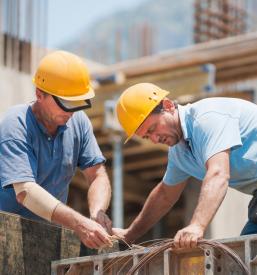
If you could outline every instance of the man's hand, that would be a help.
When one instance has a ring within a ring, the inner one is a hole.
[[[128,229],[114,228],[112,228],[112,234],[119,238],[119,239],[123,240],[128,243],[131,243],[132,240],[129,240],[127,234],[128,236]]]
[[[108,235],[104,228],[99,224],[94,221],[87,218],[85,218],[76,225],[75,231],[76,233],[84,244],[88,247],[97,249],[106,246],[112,246],[112,243],[110,235]]]
[[[196,246],[198,240],[202,238],[205,230],[217,211],[225,196],[228,188],[228,184],[230,175],[229,168],[229,160],[230,152],[231,151],[227,150],[216,154],[208,159],[206,163],[207,172],[202,183],[199,199],[195,210],[189,226],[186,227],[178,231],[175,237],[174,241],[175,247],[180,248],[191,248]]]
[[[176,248],[191,248],[196,247],[197,243],[198,240],[203,238],[204,231],[202,227],[198,225],[194,224],[192,224],[178,231],[174,239],[174,244]]]
[[[110,234],[112,233],[112,222],[107,215],[103,210],[99,210],[95,215],[91,215],[91,219],[97,222],[98,223]]]

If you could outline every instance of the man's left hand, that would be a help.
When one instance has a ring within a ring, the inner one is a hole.
[[[192,224],[178,231],[174,239],[174,244],[176,248],[192,248],[197,246],[197,242],[198,240],[203,238],[204,231],[202,227],[198,225],[194,224]]]
[[[102,227],[106,230],[108,234],[111,234],[112,232],[112,222],[107,215],[103,210],[99,210],[95,215],[91,215],[91,219],[92,219],[101,225],[102,225]]]

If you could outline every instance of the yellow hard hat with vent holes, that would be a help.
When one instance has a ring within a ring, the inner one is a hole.
[[[90,79],[88,70],[85,64],[82,59],[75,55],[71,53],[64,51],[56,51],[46,55],[46,56],[41,60],[32,82],[41,90],[47,93],[62,99],[70,101],[75,101],[86,100],[94,97],[94,92],[90,85]]]
[[[153,110],[169,93],[168,91],[164,90],[157,86],[151,83],[140,83],[132,86],[125,90],[120,97],[117,103],[116,107],[116,111],[118,119],[121,125],[126,133],[128,137],[125,142],[125,143],[134,135],[136,131],[139,127]]]

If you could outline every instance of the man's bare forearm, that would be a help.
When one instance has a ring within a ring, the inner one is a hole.
[[[70,229],[75,230],[81,221],[81,220],[88,219],[76,211],[65,205],[61,203],[56,207],[56,208],[52,216],[52,222],[62,225]]]
[[[99,164],[88,168],[83,171],[84,175],[88,178],[89,184],[90,186],[88,192],[88,201],[90,216],[91,219],[102,225],[107,232],[111,234],[112,223],[106,213],[105,213],[109,205],[111,196],[111,188],[107,173],[106,174],[105,168],[103,164]]]
[[[159,183],[152,191],[148,197],[141,212],[130,226],[127,233],[126,238],[129,241],[134,241],[145,233],[169,211],[171,207],[175,204],[184,188],[184,184],[182,187],[171,189],[175,192],[167,192],[167,188],[163,183]]]
[[[92,167],[88,168],[83,171],[83,173],[88,180],[89,182],[88,198],[88,202],[90,214],[92,216],[96,216],[99,211],[101,210],[105,212],[109,206],[111,195],[111,188],[107,173],[103,164],[99,164]]]
[[[111,245],[111,241],[110,237],[106,232],[103,227],[94,221],[87,218],[82,215],[74,210],[68,207],[61,203],[57,205],[57,206],[52,216],[52,221],[58,224],[60,224],[75,231],[83,243],[87,246],[91,248],[98,248],[105,245]]]
[[[207,174],[203,182],[197,206],[195,210],[190,224],[198,224],[205,232],[205,230],[217,211],[225,196],[228,188],[228,179],[226,175],[216,175],[211,177]]]
[[[110,184],[108,178],[104,175],[100,175],[92,182],[88,191],[88,201],[90,213],[91,217],[92,216],[96,213],[101,210],[106,211],[109,206],[111,195],[111,189]]]

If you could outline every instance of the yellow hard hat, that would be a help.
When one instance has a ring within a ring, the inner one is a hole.
[[[147,117],[160,102],[164,98],[170,93],[151,83],[140,83],[132,86],[125,90],[120,97],[117,103],[116,108],[116,112],[120,123],[126,133],[128,137],[125,142],[126,143],[134,134],[139,127]]]
[[[88,70],[86,66],[82,60],[77,56],[68,52],[64,51],[56,51],[46,55],[46,56],[41,60],[32,82],[41,90],[52,95],[64,100],[73,101],[77,101],[86,100],[94,97],[94,92],[90,85],[90,79]]]

